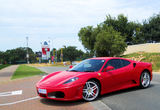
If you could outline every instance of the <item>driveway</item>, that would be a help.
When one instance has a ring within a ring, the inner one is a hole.
[[[97,101],[101,102],[101,105],[105,105],[111,109],[114,110],[159,110],[160,108],[160,74],[156,73],[153,73],[153,79],[149,88],[145,89],[140,89],[137,87],[123,90],[107,94],[100,97]],[[55,71],[53,70],[55,69],[50,67],[49,69],[45,67],[41,67],[40,69],[46,69],[46,72],[48,69],[48,72]],[[93,104],[94,106],[98,108],[98,105]],[[104,108],[102,106],[100,107]]]
[[[35,86],[37,82],[41,79],[41,76],[36,76],[28,78],[20,79],[2,83],[0,83],[0,88],[1,86],[0,93],[0,110],[29,110],[33,110],[31,109],[38,110],[89,110],[159,110],[160,106],[160,74],[153,74],[153,80],[150,87],[146,89],[132,88],[115,92],[104,95],[100,97],[95,101],[91,102],[86,102],[82,100],[69,102],[56,101],[45,99],[38,97],[36,91]],[[69,69],[66,67],[38,67],[43,71],[50,73],[56,71],[64,70]],[[21,92],[21,93],[16,95],[14,94],[6,95],[9,94],[9,90],[12,93],[16,93],[14,92],[18,90],[22,91]],[[4,92],[6,96],[2,96],[4,95]],[[6,75],[9,76],[11,75]]]
[[[32,76],[34,77],[23,78],[25,79],[20,79],[9,81],[1,82],[0,85],[0,110],[96,110],[91,103],[80,100],[78,101],[69,101],[71,102],[56,101],[40,98],[41,97],[37,96],[37,92],[35,86],[38,81],[43,77],[41,76]],[[1,77],[3,76],[7,76],[8,79],[13,73],[14,72],[10,69],[15,70],[17,66],[12,66],[4,71],[2,75],[1,73]],[[48,73],[59,70],[59,69],[60,68],[53,68],[52,67],[53,71],[45,67],[45,69],[41,68],[43,69],[41,70],[46,70],[50,71]],[[60,70],[62,70],[65,68],[61,68]]]

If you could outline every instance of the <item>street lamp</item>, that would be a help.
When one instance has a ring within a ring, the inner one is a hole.
[[[47,56],[47,48],[45,48],[46,56],[46,61],[48,59]]]
[[[27,35],[26,39],[27,45],[27,55],[26,53],[27,60],[28,65],[29,63],[29,58],[28,45],[28,41],[29,37]]]

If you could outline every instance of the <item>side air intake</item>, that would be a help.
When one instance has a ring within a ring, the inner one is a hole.
[[[133,63],[133,67],[136,67],[136,63]]]

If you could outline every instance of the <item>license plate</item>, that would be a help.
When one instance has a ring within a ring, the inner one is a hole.
[[[38,92],[42,94],[47,94],[47,93],[46,89],[38,89]]]

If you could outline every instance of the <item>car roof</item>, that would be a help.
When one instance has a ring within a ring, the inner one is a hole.
[[[95,57],[93,58],[89,58],[92,59],[110,59],[112,57]]]
[[[101,60],[114,59],[122,59],[129,60],[129,59],[118,57],[97,57],[93,58],[89,58],[92,59],[97,59]]]

